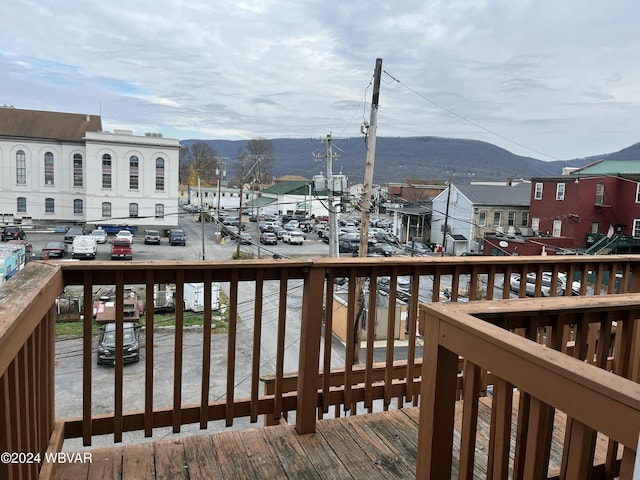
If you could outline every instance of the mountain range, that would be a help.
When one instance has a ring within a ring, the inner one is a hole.
[[[640,160],[640,142],[616,152],[563,161],[543,161],[535,158],[516,155],[507,150],[484,141],[425,136],[421,137],[377,137],[374,170],[374,183],[379,184],[421,180],[438,181],[452,180],[459,183],[466,183],[472,180],[501,180],[561,175],[563,167],[580,167],[602,159],[615,160]],[[283,138],[271,140],[274,148],[273,175],[277,177],[288,175],[298,175],[308,178],[321,173],[327,175],[327,147],[325,139],[299,139]],[[333,173],[345,174],[352,184],[362,183],[366,156],[366,146],[364,138],[347,138],[332,140],[333,157]],[[186,148],[197,142],[207,143],[219,157],[226,158],[228,176],[232,175],[239,149],[247,150],[247,140],[181,140]]]

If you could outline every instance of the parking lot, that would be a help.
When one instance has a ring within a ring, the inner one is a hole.
[[[144,245],[144,231],[136,232],[133,243],[133,261],[170,260],[202,260],[204,251],[204,260],[231,259],[238,245],[234,239],[222,236],[215,222],[207,222],[203,225],[197,221],[194,215],[185,215],[180,220],[179,225],[186,233],[186,246],[170,246],[167,236],[162,235],[160,245]],[[251,235],[252,243],[241,245],[241,251],[256,258],[267,258],[277,256],[284,258],[293,258],[303,256],[328,256],[329,246],[321,240],[315,232],[309,232],[303,245],[289,245],[280,241],[275,245],[263,245],[259,243],[257,224],[253,222],[247,222],[245,231]],[[41,258],[44,245],[50,241],[64,241],[64,233],[38,230],[34,231],[25,230],[27,234],[27,241],[32,244],[33,258]],[[114,236],[109,236],[106,244],[98,244],[96,260],[111,260],[111,241]],[[69,250],[66,258],[71,260],[71,244],[67,244]]]

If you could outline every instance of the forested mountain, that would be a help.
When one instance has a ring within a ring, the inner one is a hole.
[[[614,153],[598,155],[573,160],[548,162],[529,157],[520,156],[489,143],[475,140],[454,139],[438,137],[378,137],[376,145],[374,183],[402,182],[408,179],[421,180],[453,180],[459,182],[478,180],[528,179],[532,177],[561,175],[563,167],[585,165],[604,158],[614,160],[640,160],[640,143]],[[326,163],[327,147],[324,139],[271,139],[274,149],[273,176],[278,177],[285,175],[300,175],[309,178],[318,173],[326,173]],[[333,172],[347,175],[351,183],[362,183],[366,154],[366,146],[363,138],[333,139],[333,153],[338,156],[333,163]],[[247,141],[212,140],[191,140],[180,141],[186,148],[197,142],[204,142],[211,146],[220,157],[227,157],[227,175],[233,175],[238,149],[246,149]]]

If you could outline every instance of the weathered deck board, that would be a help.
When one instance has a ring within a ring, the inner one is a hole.
[[[254,478],[327,479],[365,479],[415,478],[415,465],[417,450],[418,407],[380,413],[360,415],[318,421],[316,434],[297,435],[293,426],[283,425],[207,435],[195,435],[185,438],[135,445],[116,446],[111,449],[94,449],[92,464],[64,464],[56,469],[55,479],[82,478],[102,480],[140,478],[172,479],[179,478],[201,479]],[[486,478],[491,398],[480,399],[474,474],[475,478]],[[550,471],[559,468],[564,437],[565,416],[560,412],[556,412],[551,456]],[[461,407],[458,403],[454,447],[454,479],[456,474],[460,432]],[[603,462],[606,451],[606,439],[598,437],[597,456],[599,463]],[[512,454],[516,426],[514,413],[512,420]],[[516,392],[513,407],[518,405]]]

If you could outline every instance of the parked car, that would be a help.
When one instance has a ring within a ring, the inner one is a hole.
[[[84,235],[84,231],[82,228],[76,227],[70,227],[66,232],[64,238],[64,242],[69,244],[73,243],[74,238],[79,235]]]
[[[301,246],[304,242],[305,237],[304,233],[298,230],[292,230],[290,231],[286,231],[282,237],[282,241],[291,245],[296,244]]]
[[[181,229],[171,229],[169,232],[169,245],[173,246],[174,245],[179,245],[186,246],[186,237],[184,231]]]
[[[133,243],[133,234],[128,230],[120,230],[116,235],[114,240],[117,239],[123,239],[129,241],[130,244]]]
[[[25,253],[29,254],[32,253],[33,247],[31,243],[26,240],[22,239],[17,239],[19,240],[9,240],[8,243],[9,244],[24,245],[25,249]]]
[[[114,365],[116,360],[116,323],[107,323],[101,327],[98,343],[97,352],[97,365]],[[139,341],[138,330],[140,326],[132,322],[123,322],[123,360],[125,364],[139,361]]]
[[[240,243],[246,245],[253,244],[253,240],[252,235],[246,232],[243,232],[239,234]]]
[[[23,240],[26,238],[26,234],[22,228],[16,226],[10,225],[3,228],[2,234],[2,241],[17,240]]]
[[[144,235],[144,243],[147,244],[158,244],[158,246],[161,242],[161,239],[160,234],[158,230],[145,230]]]
[[[105,230],[101,229],[96,229],[91,232],[91,235],[95,237],[96,241],[96,243],[101,244],[105,244],[107,241],[107,233]]]
[[[74,238],[72,246],[72,258],[77,259],[95,259],[97,251],[97,243],[96,238],[92,235],[79,235]]]
[[[232,238],[234,238],[238,236],[240,231],[238,227],[233,225],[223,225],[221,231],[221,235],[224,236],[228,236]]]
[[[396,294],[397,298],[404,301],[408,301],[411,295],[411,278],[407,276],[400,276],[396,278]],[[377,279],[377,291],[384,294],[388,294],[390,290],[390,277],[384,276]]]
[[[277,245],[277,241],[278,241],[276,234],[271,232],[263,232],[260,237],[260,243],[267,245]]]
[[[541,296],[550,296],[554,288],[552,281],[552,276],[551,272],[543,272],[541,282]],[[534,297],[537,277],[537,273],[527,273],[525,287],[525,294]],[[566,279],[564,275],[559,275],[555,287],[555,295],[559,296],[563,295],[566,287]],[[520,290],[521,276],[518,274],[511,274],[509,289],[514,292],[519,292]]]
[[[64,258],[67,254],[68,248],[66,243],[58,241],[48,241],[42,249],[42,253],[44,258]]]
[[[396,249],[392,246],[387,243],[379,242],[381,243],[370,243],[368,249],[368,254],[378,254],[387,257],[392,256],[396,253]]]
[[[132,245],[130,241],[125,238],[116,238],[112,241],[111,248],[111,260],[121,259],[126,260],[131,260],[133,254]]]
[[[275,226],[270,227],[264,231],[267,231],[275,234],[278,240],[282,240],[283,236],[286,231],[285,229],[277,225],[273,225]]]

